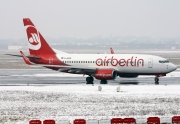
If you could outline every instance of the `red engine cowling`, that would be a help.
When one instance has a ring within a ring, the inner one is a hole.
[[[96,70],[94,76],[96,79],[103,80],[101,79],[108,80],[112,80],[116,78],[117,76],[117,72],[113,69],[98,69],[100,70]]]

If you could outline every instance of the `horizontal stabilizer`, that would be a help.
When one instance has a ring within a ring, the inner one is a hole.
[[[26,56],[27,58],[36,59],[40,59],[42,57],[36,56]],[[18,57],[24,57],[21,55],[9,54],[3,54],[6,55]]]
[[[29,59],[26,57],[22,51],[20,51],[21,54],[23,58],[25,63],[29,65],[32,65],[34,63],[31,63]]]

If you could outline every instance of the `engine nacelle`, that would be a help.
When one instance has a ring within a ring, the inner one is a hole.
[[[137,78],[139,76],[136,74],[130,74],[122,73],[117,75],[119,75],[119,77],[126,78]]]
[[[100,69],[95,71],[94,76],[96,79],[103,80],[103,79],[106,80],[112,80],[116,78],[117,76],[117,72],[113,69]]]

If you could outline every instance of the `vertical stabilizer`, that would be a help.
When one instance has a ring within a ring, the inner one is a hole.
[[[23,21],[24,25],[26,28],[27,37],[28,39],[28,43],[30,55],[36,56],[40,56],[44,54],[55,54],[55,52],[53,50],[46,41],[40,33],[36,28],[34,24],[33,24],[29,18],[24,18]]]

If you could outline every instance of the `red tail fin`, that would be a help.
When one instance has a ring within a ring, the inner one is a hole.
[[[55,54],[55,53],[52,49],[48,44],[41,34],[40,33],[36,28],[29,18],[24,18],[23,21],[24,25],[26,28],[27,35],[29,48],[30,55],[37,56],[41,56],[43,54]]]

